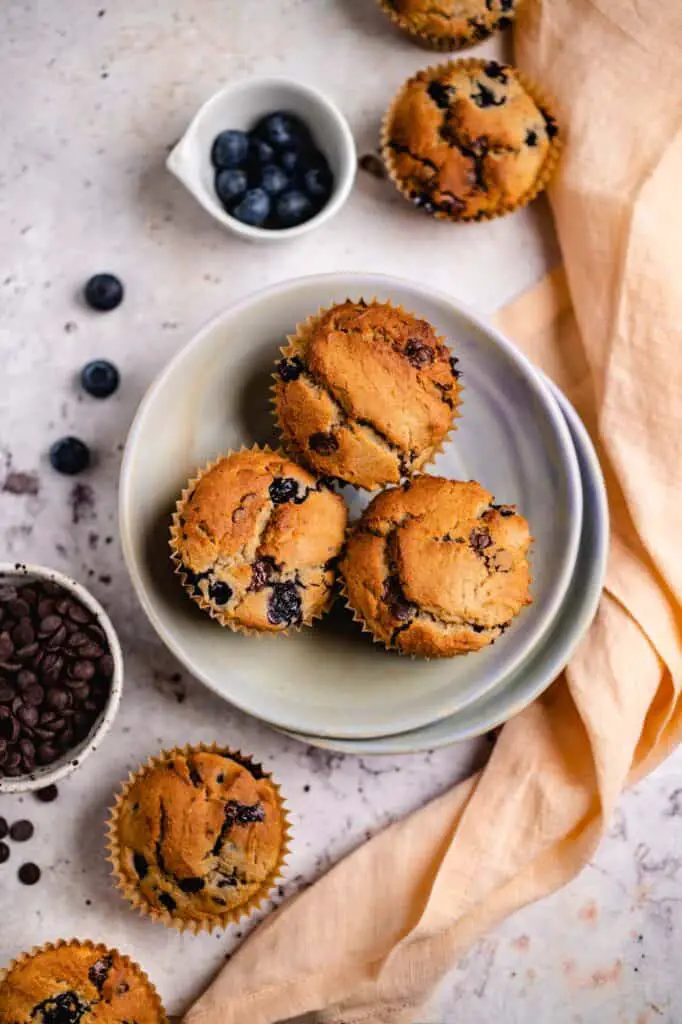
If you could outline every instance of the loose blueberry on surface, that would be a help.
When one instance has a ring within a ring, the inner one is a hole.
[[[85,365],[81,372],[81,383],[84,390],[92,396],[100,399],[108,397],[118,389],[120,381],[119,372],[115,365],[106,360],[93,360]]]
[[[253,226],[261,226],[269,216],[271,205],[269,195],[261,188],[254,188],[248,190],[238,204],[234,206],[231,212],[234,217],[245,224]]]
[[[236,201],[243,197],[247,190],[248,186],[248,182],[246,172],[240,168],[221,169],[216,175],[215,182],[216,193],[224,206],[228,208]]]
[[[218,134],[213,143],[211,151],[211,159],[214,166],[219,169],[235,168],[245,161],[249,146],[249,138],[245,132],[229,129]]]
[[[283,192],[276,200],[275,209],[275,226],[282,228],[293,227],[310,219],[314,213],[314,207],[310,199],[305,193],[295,189]]]
[[[90,462],[90,451],[87,445],[79,439],[72,436],[68,436],[55,441],[49,451],[49,456],[52,467],[58,472],[67,475],[74,475],[80,473],[88,467]]]
[[[263,165],[271,163],[275,157],[275,152],[272,146],[263,139],[251,133],[249,136],[248,161],[255,165]]]
[[[328,200],[331,194],[333,185],[333,180],[331,172],[327,166],[312,167],[304,173],[304,187],[306,192],[319,207]]]
[[[274,112],[261,119],[254,128],[253,133],[266,141],[277,149],[287,149],[298,148],[308,142],[310,138],[309,131],[303,122],[294,115],[283,112]]]
[[[270,164],[263,167],[259,177],[258,183],[266,193],[271,196],[276,196],[290,186],[290,179],[283,169],[275,164]]]
[[[111,273],[101,273],[93,276],[87,281],[84,291],[85,300],[90,307],[99,311],[110,311],[120,305],[124,295],[124,289],[120,280]]]

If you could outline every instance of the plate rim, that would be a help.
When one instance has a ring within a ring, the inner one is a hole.
[[[443,749],[458,743],[477,738],[502,725],[527,707],[542,695],[566,667],[577,647],[581,643],[595,619],[603,591],[609,551],[610,533],[610,518],[605,480],[592,438],[574,406],[557,385],[542,371],[538,371],[556,398],[572,431],[580,436],[582,453],[590,471],[590,490],[595,493],[597,514],[596,521],[599,533],[597,567],[596,577],[600,581],[585,592],[590,595],[576,615],[578,623],[569,647],[559,660],[558,665],[549,672],[545,682],[529,689],[521,699],[514,700],[509,710],[492,716],[468,728],[454,729],[453,734],[434,739],[417,738],[417,734],[423,733],[433,725],[444,725],[446,719],[441,719],[411,731],[415,736],[415,745],[408,748],[399,744],[408,738],[410,733],[397,733],[390,736],[368,738],[364,741],[315,736],[277,728],[278,732],[301,743],[348,756],[403,756]],[[484,703],[492,698],[490,693],[481,695],[480,702]],[[587,528],[587,516],[583,515],[583,534]],[[479,701],[475,701],[462,710],[471,710]],[[551,635],[540,643],[552,644]],[[461,711],[457,711],[447,718],[457,718]],[[391,739],[398,741],[398,746],[390,747]]]
[[[124,561],[136,595],[148,620],[163,643],[190,673],[229,704],[275,728],[295,730],[295,725],[266,716],[266,708],[254,709],[240,694],[227,696],[206,674],[199,670],[157,613],[142,583],[137,567],[126,508],[130,506],[131,471],[144,418],[158,393],[177,369],[227,317],[232,318],[266,299],[273,299],[304,286],[331,290],[338,286],[339,279],[348,282],[357,280],[360,290],[367,290],[367,280],[372,281],[370,288],[403,289],[424,295],[426,301],[438,301],[469,322],[497,345],[511,362],[519,366],[525,378],[540,392],[561,446],[566,476],[575,501],[579,527],[573,531],[567,548],[569,555],[561,574],[563,581],[552,606],[531,646],[514,661],[510,671],[517,671],[554,625],[571,582],[580,542],[583,501],[581,476],[574,445],[565,418],[549,390],[545,387],[539,370],[510,340],[483,316],[441,290],[419,282],[383,273],[343,270],[288,278],[263,287],[226,306],[205,322],[156,374],[140,400],[127,435],[119,476],[118,523]],[[455,712],[445,708],[433,721],[400,729],[399,733],[407,733],[448,717],[484,696],[509,674],[505,671],[504,676],[475,697],[460,704]],[[398,734],[395,730],[369,733],[360,725],[345,727],[345,738],[354,741]],[[331,729],[319,734],[335,739]]]

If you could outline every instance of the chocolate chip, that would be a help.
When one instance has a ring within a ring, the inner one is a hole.
[[[22,726],[32,728],[38,723],[39,717],[39,711],[35,706],[25,705],[23,704],[16,709],[16,716]]]
[[[269,558],[260,558],[255,561],[252,566],[252,576],[249,588],[254,591],[258,591],[264,588],[268,584],[276,570],[274,561]]]
[[[133,856],[133,866],[139,878],[144,879],[148,872],[148,864],[146,858],[141,854],[136,852]]]
[[[51,614],[40,620],[38,630],[40,637],[46,637],[53,634],[62,626],[63,622],[61,616],[55,614]]]
[[[182,892],[189,894],[197,893],[203,890],[205,886],[205,883],[203,879],[198,877],[192,877],[178,880],[178,886]]]
[[[26,705],[31,706],[37,706],[41,705],[44,699],[44,690],[39,684],[33,684],[25,689],[23,692],[23,700]]]
[[[0,662],[6,662],[11,658],[14,652],[14,644],[9,633],[5,631],[0,634]]]
[[[46,765],[53,762],[58,757],[58,752],[52,744],[48,742],[44,742],[38,747],[36,757],[38,763],[42,765]]]
[[[18,619],[21,619],[28,616],[30,611],[29,604],[21,598],[18,597],[7,602],[6,607],[6,611],[12,616]]]
[[[9,829],[7,821],[4,817],[0,817],[0,839],[4,839],[7,835],[9,831]]]
[[[412,366],[418,369],[426,365],[433,363],[434,357],[434,352],[432,348],[416,338],[408,339],[405,349],[405,353]]]
[[[27,773],[31,772],[35,766],[35,746],[29,738],[25,737],[20,739],[18,745],[21,758],[21,762],[24,769]]]
[[[295,381],[299,378],[305,367],[302,361],[298,356],[293,356],[295,357],[282,359],[277,365],[277,371],[282,381],[287,382]]]
[[[379,156],[373,153],[368,153],[362,155],[359,159],[358,164],[359,168],[378,180],[384,180],[387,176],[385,165]]]
[[[19,879],[23,884],[31,886],[37,883],[41,877],[41,873],[39,867],[33,863],[26,863],[19,868],[18,875]],[[56,997],[55,1001],[60,998],[61,997]],[[43,1020],[47,1019],[44,1015]]]
[[[293,501],[298,497],[298,484],[295,479],[288,477],[276,477],[271,483],[269,487],[269,495],[273,504],[277,505]]]
[[[0,864],[5,863],[9,859],[10,855],[10,849],[8,845],[4,842],[0,842]]]
[[[175,910],[177,905],[175,900],[167,893],[160,893],[158,899],[160,904],[167,910],[171,913]]]
[[[58,796],[58,789],[56,785],[49,785],[34,792],[34,796],[39,802],[48,803],[53,802]]]
[[[82,605],[73,601],[69,604],[68,617],[74,622],[80,624],[86,624],[91,622],[93,617],[89,610]]]
[[[267,611],[268,621],[273,625],[279,625],[284,624],[289,625],[301,622],[301,599],[296,585],[293,581],[273,584]]]
[[[35,639],[35,633],[29,617],[25,617],[20,619],[18,623],[14,628],[11,635],[16,648],[22,648],[33,643]]]
[[[10,684],[4,681],[0,681],[0,704],[11,704],[16,696],[16,689]]]
[[[32,671],[28,669],[23,669],[18,673],[17,680],[17,684],[20,690],[22,691],[37,683],[38,679],[37,675]]]
[[[484,632],[485,628],[484,626],[477,624],[473,623],[472,622],[471,627],[474,632],[478,634]]]
[[[99,659],[99,670],[104,677],[108,679],[113,675],[114,665],[113,656],[106,654]]]
[[[52,687],[47,691],[45,703],[48,707],[56,711],[63,711],[71,706],[72,700],[71,694],[68,690]]]
[[[477,552],[483,551],[493,543],[492,539],[487,529],[483,529],[473,528],[470,533],[469,538],[469,543],[472,549]]]
[[[455,96],[456,91],[453,85],[446,85],[437,80],[432,80],[427,87],[427,92],[429,96],[439,108],[444,109],[449,108]]]
[[[388,605],[393,616],[400,621],[404,621],[409,618],[412,612],[412,606],[407,600],[404,594],[398,577],[393,575],[386,578],[383,591],[383,599]]]
[[[16,842],[25,842],[32,838],[34,831],[33,825],[29,820],[22,819],[12,824],[9,831],[9,835],[12,840]]]
[[[321,455],[330,455],[339,449],[339,443],[335,436],[331,433],[317,432],[311,435],[308,442],[310,449]]]
[[[15,743],[19,736],[20,732],[20,724],[17,719],[8,707],[4,705],[0,705],[0,738],[4,739],[10,744]],[[7,762],[5,762],[5,767],[7,766]]]
[[[240,825],[244,825],[263,822],[265,819],[265,812],[262,804],[258,802],[252,805],[244,804],[234,800],[229,800],[225,806],[225,815],[230,821]]]
[[[210,599],[216,604],[221,606],[227,604],[232,597],[233,591],[229,584],[223,581],[214,581],[209,585],[208,594]]]

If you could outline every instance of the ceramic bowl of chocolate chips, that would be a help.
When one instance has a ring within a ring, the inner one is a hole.
[[[97,746],[112,724],[119,705],[123,678],[123,663],[120,645],[111,621],[99,603],[82,585],[54,570],[32,565],[0,563],[0,793],[13,793],[42,788],[61,779],[76,769]]]

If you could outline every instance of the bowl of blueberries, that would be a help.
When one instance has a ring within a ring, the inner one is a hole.
[[[256,79],[230,85],[215,94],[201,107],[185,133],[168,156],[167,167],[214,218],[233,233],[251,241],[275,241],[293,238],[329,220],[341,208],[352,188],[356,166],[356,148],[348,124],[336,106],[317,89],[285,79]]]

